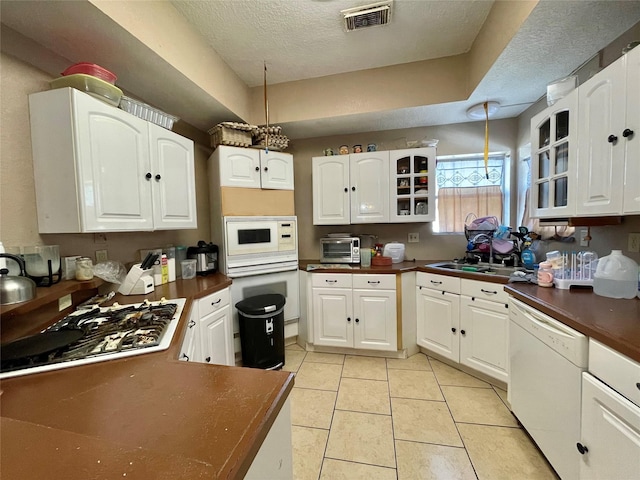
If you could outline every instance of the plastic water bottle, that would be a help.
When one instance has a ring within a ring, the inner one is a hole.
[[[638,283],[638,266],[635,261],[623,255],[621,250],[613,250],[611,254],[600,259],[595,273],[593,287],[594,293],[605,297],[631,299],[637,295]]]
[[[536,257],[534,253],[532,251],[527,248],[526,248],[522,251],[521,256],[521,258],[522,262],[526,268],[530,270],[534,268],[534,264],[536,263]]]

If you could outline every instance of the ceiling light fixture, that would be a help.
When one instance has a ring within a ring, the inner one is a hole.
[[[489,117],[493,116],[500,108],[500,103],[493,101],[489,101],[474,105],[468,109],[466,113],[469,118],[475,120],[484,120],[486,117],[485,109],[484,105],[487,104],[487,112]]]

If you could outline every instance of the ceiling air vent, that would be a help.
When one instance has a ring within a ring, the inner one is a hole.
[[[389,23],[391,19],[391,7],[393,0],[389,0],[340,11],[344,15],[345,27],[347,32],[369,27],[385,25]]]

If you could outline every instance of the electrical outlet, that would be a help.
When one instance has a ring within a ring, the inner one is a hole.
[[[59,311],[62,311],[72,306],[72,298],[71,294],[68,294],[58,299],[58,305]]]
[[[628,236],[628,251],[631,252],[640,252],[640,233],[630,233]]]
[[[588,230],[586,229],[581,229],[579,234],[580,242],[580,246],[583,247],[587,247],[589,246],[589,242],[586,238],[588,234]]]
[[[108,253],[106,249],[104,250],[99,250],[95,251],[96,261],[96,263],[104,262],[108,260]]]
[[[107,242],[107,237],[105,233],[94,233],[94,243],[99,244],[103,244]]]
[[[409,233],[408,236],[408,242],[411,243],[415,243],[419,242],[419,233]]]

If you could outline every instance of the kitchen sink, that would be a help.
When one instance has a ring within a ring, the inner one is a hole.
[[[427,264],[425,266],[450,270],[454,270],[487,275],[491,275],[508,277],[515,272],[526,272],[526,269],[522,267],[508,267],[500,265],[491,265],[487,263],[471,264],[462,264],[450,262],[445,262],[443,263]]]

